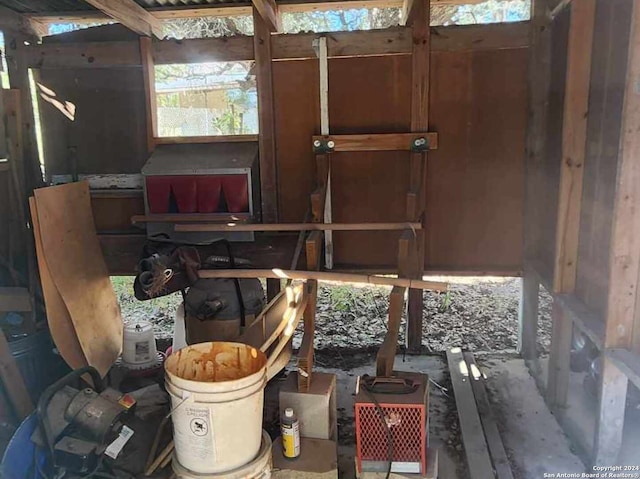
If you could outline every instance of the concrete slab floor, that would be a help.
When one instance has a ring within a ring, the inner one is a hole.
[[[562,415],[560,421],[579,455],[585,463],[589,462],[593,447],[593,440],[595,432],[598,401],[593,391],[589,392],[584,385],[586,373],[571,372],[570,379],[567,406]],[[615,462],[616,465],[626,466],[636,466],[640,464],[640,391],[629,381],[622,445],[619,456]],[[539,360],[540,368],[540,383],[544,389],[547,381],[548,365],[548,358],[543,358]]]
[[[482,354],[475,357],[488,378],[487,385],[493,409],[516,479],[540,479],[545,472],[581,472],[585,470],[581,461],[572,451],[569,443],[552,414],[548,410],[538,390],[523,361],[517,357],[493,354]],[[427,356],[396,356],[395,369],[425,373],[437,384],[431,383],[430,421],[429,442],[431,447],[439,447],[440,479],[466,479],[468,475],[455,404],[444,356]],[[354,459],[355,451],[354,397],[356,378],[361,375],[375,373],[375,357],[366,355],[357,365],[350,361],[348,370],[326,367],[316,369],[337,374],[339,451],[339,470],[341,478],[351,479],[355,477]],[[275,396],[277,402],[277,381],[268,389],[276,389]],[[266,395],[273,402],[274,391]],[[265,418],[265,422],[277,420],[277,417]]]

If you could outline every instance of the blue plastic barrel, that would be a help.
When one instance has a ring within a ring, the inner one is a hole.
[[[3,479],[36,479],[40,477],[35,466],[37,460],[42,470],[44,468],[45,454],[34,445],[31,440],[31,436],[37,426],[37,415],[33,413],[23,421],[13,436],[6,449],[0,465],[0,476]]]

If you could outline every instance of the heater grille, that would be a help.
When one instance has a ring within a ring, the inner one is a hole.
[[[393,462],[410,463],[419,463],[421,472],[426,471],[426,409],[424,404],[385,404],[380,404],[385,420],[391,429],[393,446]],[[363,461],[388,462],[388,442],[387,429],[382,421],[377,408],[373,403],[356,403],[355,408],[357,454],[359,471]]]

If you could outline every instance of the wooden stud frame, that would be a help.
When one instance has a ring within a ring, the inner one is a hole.
[[[573,293],[575,289],[584,164],[586,148],[587,118],[591,72],[591,57],[594,29],[596,0],[584,0],[572,4],[570,11],[570,24],[567,54],[567,67],[565,81],[565,96],[562,138],[562,153],[555,249],[556,253],[553,282],[553,293]],[[572,322],[557,304],[553,305],[552,312],[553,324],[548,378],[547,400],[552,410],[560,411],[565,407],[567,402],[570,374],[569,366],[572,332]]]
[[[619,164],[617,174],[610,253],[609,285],[604,343],[605,350],[619,348],[629,350],[632,345],[633,322],[636,315],[636,302],[640,269],[640,218],[637,211],[640,200],[640,138],[637,132],[640,131],[640,98],[637,87],[640,76],[640,4],[633,2],[627,73],[622,118]],[[617,463],[617,457],[622,441],[628,378],[616,365],[609,354],[605,354],[603,360],[602,381],[600,385],[599,404],[593,455],[595,465],[613,465]]]

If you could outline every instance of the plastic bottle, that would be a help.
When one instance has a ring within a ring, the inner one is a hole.
[[[299,422],[292,408],[286,408],[281,419],[282,449],[284,457],[288,459],[296,459],[300,454],[300,443]]]

